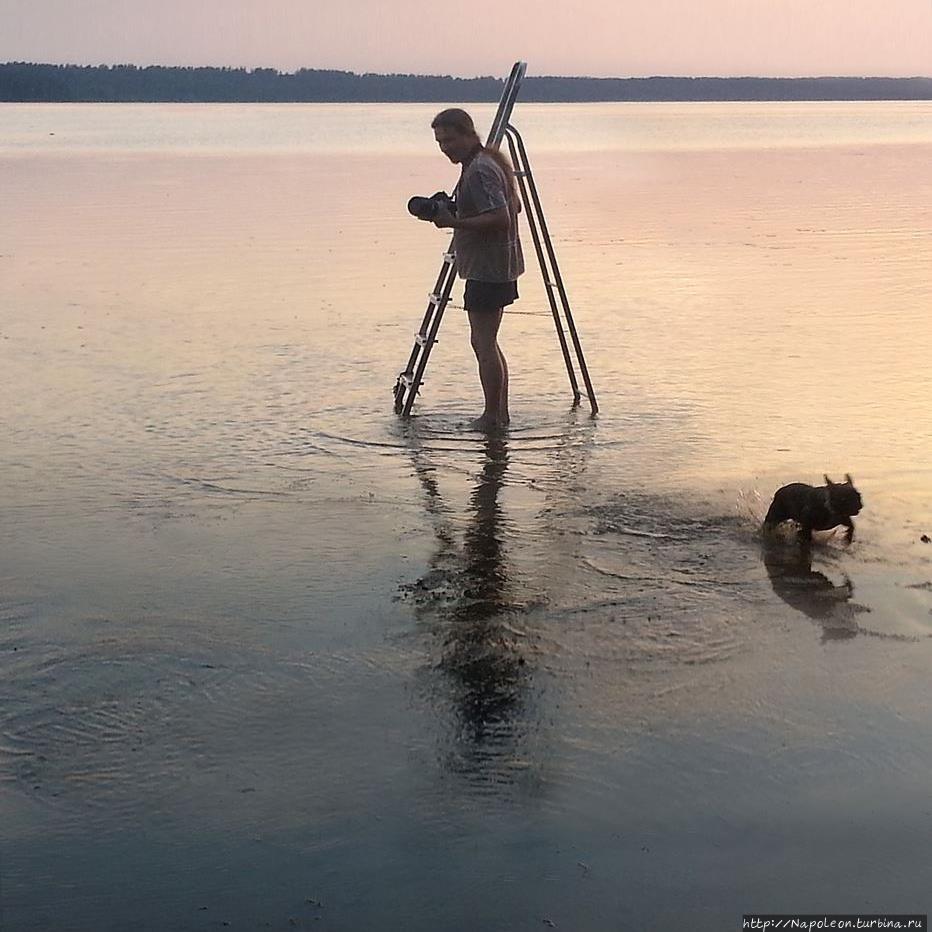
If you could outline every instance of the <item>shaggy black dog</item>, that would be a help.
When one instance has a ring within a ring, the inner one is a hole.
[[[801,540],[806,543],[811,542],[812,532],[830,530],[841,525],[846,527],[846,539],[850,542],[855,531],[851,517],[858,514],[862,507],[861,495],[854,486],[850,475],[845,475],[845,483],[834,483],[825,475],[826,485],[816,487],[803,483],[792,483],[777,490],[764,521],[764,530],[772,530],[782,521],[793,520],[799,524]]]

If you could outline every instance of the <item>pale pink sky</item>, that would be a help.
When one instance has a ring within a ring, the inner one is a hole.
[[[627,75],[932,75],[932,0],[525,0],[473,0],[446,2],[422,0],[0,0],[0,59],[57,62],[268,66],[290,71],[302,67],[364,71],[503,76],[518,58],[529,61],[529,74]]]

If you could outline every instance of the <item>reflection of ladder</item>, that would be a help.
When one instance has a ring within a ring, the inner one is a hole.
[[[506,83],[486,144],[486,148],[498,148],[506,134],[518,184],[549,302],[574,396],[574,407],[580,403],[581,395],[566,338],[565,326],[569,333],[593,414],[599,410],[570,308],[523,141],[515,128],[508,123],[527,64],[517,61]],[[428,305],[405,370],[399,375],[394,388],[394,407],[396,412],[408,417],[420,387],[432,347],[437,341],[437,334],[456,279],[456,266],[451,244],[445,254],[435,286],[429,296]]]

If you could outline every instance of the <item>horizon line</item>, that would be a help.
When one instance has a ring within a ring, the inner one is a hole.
[[[302,71],[336,72],[361,77],[372,76],[389,78],[398,76],[469,81],[482,81],[491,80],[504,83],[506,79],[491,75],[478,75],[467,77],[459,75],[393,71],[384,72],[368,71],[355,71],[343,68],[302,66],[293,70],[285,70],[273,66],[219,65],[215,64],[171,65],[156,63],[140,64],[136,62],[47,62],[19,60],[8,60],[0,63],[0,67],[11,65],[88,68],[132,68],[143,69],[151,68],[176,69],[225,69],[249,73],[271,71],[283,76],[294,75]],[[932,80],[932,74],[894,75],[819,74],[799,75],[714,75],[658,74],[618,76],[605,76],[570,74],[530,74],[525,76],[525,81],[548,79],[604,81],[672,80],[757,80],[780,81],[815,80],[878,80],[897,81]]]

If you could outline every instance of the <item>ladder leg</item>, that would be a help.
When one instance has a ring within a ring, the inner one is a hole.
[[[598,413],[598,405],[565,289],[556,258],[523,140],[515,128],[509,124],[506,130],[513,161],[523,167],[517,175],[537,251],[555,320],[576,401],[578,403],[580,395],[560,322],[553,293],[555,287],[558,292],[563,312],[586,389],[592,413]],[[552,274],[552,278],[548,277],[539,241],[544,245]],[[531,221],[533,215],[541,227],[539,239],[535,226]],[[530,203],[527,196],[529,192]]]
[[[533,202],[530,200],[526,178],[530,177],[529,168],[517,151],[510,127],[506,135],[526,215],[552,315],[561,350],[574,396],[574,406],[579,403],[581,395],[553,290],[553,283],[547,264],[543,249]]]
[[[456,276],[455,267],[451,265],[446,279],[440,292],[434,292],[438,297],[434,315],[426,334],[419,334],[420,355],[409,384],[407,397],[402,410],[403,417],[409,416],[419,389],[432,347],[435,343],[446,305],[449,299]]]
[[[395,413],[401,413],[405,402],[405,396],[407,385],[405,377],[413,374],[417,361],[422,349],[418,338],[427,333],[435,310],[433,305],[429,304],[416,336],[414,344],[407,365],[398,378],[394,387]]]
[[[399,374],[394,387],[394,411],[406,417],[409,416],[424,374],[431,349],[437,340],[437,333],[456,278],[455,258],[450,248],[444,255],[442,264],[423,319],[415,338],[414,345],[405,369]]]

